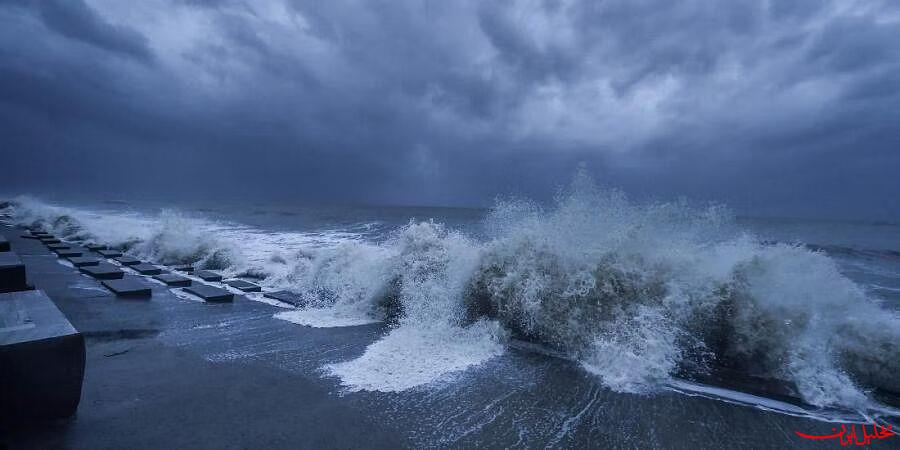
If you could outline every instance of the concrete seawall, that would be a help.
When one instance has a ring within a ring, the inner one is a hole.
[[[20,238],[24,230],[0,227],[26,266],[28,280],[51,299],[87,341],[86,363],[81,402],[73,419],[3,430],[0,443],[16,448],[340,448],[471,447],[724,448],[819,448],[818,443],[795,437],[794,431],[826,435],[835,424],[771,412],[703,397],[664,392],[651,395],[615,394],[572,362],[514,349],[479,368],[459,375],[449,383],[397,393],[344,393],[337,379],[323,376],[323,365],[357,358],[387,330],[383,324],[336,328],[308,328],[273,318],[282,308],[236,295],[231,303],[209,303],[179,295],[177,290],[149,277],[132,275],[151,289],[151,297],[121,298],[47,249],[39,240]]]
[[[47,294],[87,340],[87,360],[81,404],[75,417],[67,420],[6,430],[0,441],[12,448],[218,448],[395,448],[404,446],[403,434],[386,430],[330,392],[334,384],[314,377],[308,378],[258,362],[223,363],[211,361],[208,355],[217,344],[200,338],[198,349],[180,336],[185,326],[209,330],[242,317],[254,326],[238,333],[244,347],[289,340],[304,341],[304,329],[269,317],[279,308],[246,299],[229,304],[209,304],[182,300],[163,286],[152,285],[152,298],[145,300],[121,299],[75,269],[59,263],[57,257],[36,240],[18,238],[22,230],[0,227],[26,266],[29,281]],[[173,333],[175,342],[164,337]],[[232,346],[223,341],[223,349]]]

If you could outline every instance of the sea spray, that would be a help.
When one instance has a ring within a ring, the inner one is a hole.
[[[328,366],[328,371],[340,377],[345,385],[354,390],[366,389],[392,391],[401,390],[435,381],[446,374],[479,364],[503,352],[501,329],[495,321],[482,319],[472,323],[465,323],[466,313],[462,298],[479,260],[479,246],[460,233],[447,231],[442,225],[433,222],[409,223],[388,245],[393,252],[386,264],[393,276],[390,285],[394,292],[384,292],[381,304],[385,305],[384,299],[389,299],[387,312],[398,316],[393,329],[381,340],[371,345],[359,359]]]
[[[685,202],[635,204],[619,191],[600,189],[583,173],[548,206],[514,200],[498,202],[485,220],[486,238],[476,240],[433,221],[412,221],[396,230],[389,239],[376,242],[345,236],[323,243],[306,233],[268,233],[238,224],[224,224],[171,212],[149,215],[133,213],[104,214],[50,206],[30,198],[17,199],[12,207],[17,223],[42,226],[65,237],[127,246],[137,257],[205,261],[231,274],[254,273],[267,288],[289,289],[308,300],[310,308],[281,313],[280,317],[310,326],[348,326],[382,320],[390,324],[386,335],[367,349],[361,357],[325,367],[350,389],[396,391],[426,384],[501,354],[508,336],[532,341],[573,358],[612,390],[650,394],[673,379],[724,370],[782,382],[808,403],[862,408],[875,388],[900,393],[896,374],[900,368],[900,317],[868,297],[864,290],[844,276],[832,258],[799,245],[768,243],[738,228],[728,211],[720,206],[695,207]]]
[[[470,310],[499,320],[514,335],[543,343],[570,354],[615,391],[649,392],[665,384],[676,372],[703,372],[726,366],[760,377],[783,380],[795,386],[799,396],[811,404],[859,407],[865,403],[865,388],[878,387],[897,392],[897,381],[886,375],[900,369],[900,321],[895,313],[881,308],[841,273],[831,258],[795,245],[769,245],[735,228],[723,207],[693,208],[684,203],[635,205],[619,192],[599,190],[581,174],[549,211],[519,202],[501,203],[489,217],[495,235],[484,246],[481,268],[476,272],[469,295]]]
[[[13,220],[18,224],[42,228],[64,239],[89,243],[98,243],[126,249],[129,254],[138,258],[161,263],[195,263],[198,267],[214,269],[245,270],[246,264],[235,243],[217,238],[217,232],[221,225],[198,218],[193,218],[174,210],[163,209],[156,216],[134,212],[110,212],[53,206],[27,196],[14,198],[12,209]]]
[[[424,305],[430,314],[414,314],[400,335],[410,336],[413,329],[463,330],[472,324],[500,324],[503,331],[487,333],[476,347],[501,342],[506,333],[547,345],[570,355],[612,389],[627,392],[651,392],[665,385],[676,375],[686,376],[725,369],[782,382],[811,405],[861,407],[867,402],[866,390],[875,387],[897,392],[898,350],[894,343],[900,341],[897,313],[881,308],[841,273],[830,257],[793,244],[768,244],[736,227],[728,211],[720,206],[693,208],[685,202],[635,205],[619,192],[599,190],[583,175],[546,210],[528,202],[501,202],[488,217],[489,240],[479,243],[468,241],[466,253],[447,252],[446,248],[460,248],[458,234],[436,232],[434,223],[412,223],[398,233],[404,237],[376,247],[386,253],[377,289],[369,290],[372,315],[388,299],[400,298],[403,316]],[[335,367],[354,367],[354,371],[331,370],[356,388],[379,389],[371,377],[362,382],[359,373],[393,365],[375,356],[415,347],[409,338],[402,345],[389,335],[362,358]],[[415,351],[416,358],[440,361],[442,356],[431,351]],[[465,304],[466,320],[457,316],[463,309],[445,305]],[[450,268],[443,256],[462,259]],[[465,272],[471,276],[463,289],[458,288]],[[421,263],[398,264],[398,257]],[[398,388],[386,378],[384,389]]]
[[[239,259],[240,254],[235,247],[224,241],[216,238],[213,233],[198,226],[195,221],[175,211],[169,210],[163,210],[147,236],[134,246],[137,254],[164,264],[173,264],[192,263],[200,267],[208,269],[224,269],[245,266]]]

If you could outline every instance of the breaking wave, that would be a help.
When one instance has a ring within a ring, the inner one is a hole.
[[[116,248],[120,248],[137,257],[165,264],[194,263],[204,268],[223,269],[242,265],[241,254],[234,245],[215,237],[217,225],[201,219],[192,218],[174,210],[163,210],[157,215],[152,216],[138,213],[102,212],[50,205],[30,197],[22,196],[13,200],[11,213],[13,221],[21,225],[41,228],[67,240],[108,245]]]
[[[488,237],[477,239],[433,221],[412,221],[379,244],[348,236],[322,243],[295,239],[289,249],[280,240],[269,241],[261,252],[259,239],[245,239],[248,230],[233,231],[231,239],[211,238],[229,227],[196,221],[171,211],[156,217],[93,217],[19,198],[14,209],[17,222],[47,226],[60,235],[121,244],[141,255],[171,261],[198,261],[205,265],[260,277],[265,287],[291,290],[304,298],[311,306],[279,314],[282,318],[312,326],[354,325],[376,320],[389,322],[388,334],[370,346],[361,357],[324,368],[351,389],[398,391],[425,384],[502,354],[511,339],[534,342],[574,359],[613,391],[645,393],[661,389],[676,378],[701,379],[719,374],[733,374],[778,382],[791,394],[812,405],[866,408],[875,390],[900,393],[900,315],[868,297],[864,290],[841,273],[834,259],[798,244],[770,243],[740,229],[724,207],[696,208],[686,202],[635,204],[620,192],[598,189],[587,175],[580,174],[549,208],[526,201],[500,201],[484,220]]]

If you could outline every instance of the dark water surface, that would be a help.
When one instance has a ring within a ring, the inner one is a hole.
[[[835,423],[876,417],[883,423],[897,423],[891,390],[898,383],[854,361],[834,373],[880,389],[860,404],[855,390],[818,405],[808,391],[769,389],[766,379],[740,376],[707,386],[717,377],[690,377],[700,384],[689,384],[679,371],[689,364],[679,361],[669,381],[616,382],[619,375],[640,377],[654,372],[657,354],[639,345],[657,335],[616,335],[612,342],[623,353],[636,352],[637,358],[629,363],[537,342],[495,340],[490,333],[445,323],[444,317],[464,314],[467,293],[457,287],[485,273],[478,264],[496,253],[508,273],[551,267],[511,244],[524,232],[508,223],[531,223],[514,215],[525,206],[494,209],[260,205],[248,204],[109,201],[51,206],[33,199],[20,199],[15,222],[40,223],[62,236],[114,243],[130,242],[129,252],[146,259],[184,258],[214,265],[231,275],[251,277],[268,289],[283,289],[327,299],[317,306],[331,314],[326,318],[276,309],[277,320],[264,313],[228,329],[175,327],[160,337],[171,346],[188,347],[213,363],[261,364],[332,383],[333,395],[405,437],[412,445],[468,447],[767,448],[821,445],[796,438],[792,431],[827,434]],[[900,305],[900,224],[730,217],[724,225],[680,211],[660,213],[634,207],[620,217],[605,210],[609,203],[574,203],[541,211],[524,248],[540,247],[559,256],[554,263],[592,258],[591,233],[598,229],[603,237],[622,232],[628,249],[660,264],[682,261],[686,252],[699,267],[722,258],[707,248],[723,241],[736,252],[746,251],[739,234],[761,243],[746,260],[766,272],[811,271],[817,276],[793,284],[767,274],[771,283],[748,289],[749,295],[770,295],[789,304],[797,296],[813,299],[836,294],[820,305],[809,299],[803,308],[826,318],[844,296],[822,282],[847,277],[834,286],[850,289],[846,302],[866,301],[881,321],[874,330],[830,317],[822,327],[802,334],[803,338],[849,333],[864,342],[876,342],[893,364]],[[403,316],[380,323],[343,323],[339,320],[373,317],[367,302],[396,280],[413,280],[400,290]],[[273,324],[303,329],[303,342],[280,338],[259,340],[258,335],[272,332]],[[787,384],[821,386],[826,382],[800,371]],[[662,270],[681,286],[703,286],[676,274],[684,269],[676,265]],[[791,355],[819,348],[777,342]],[[565,275],[547,272],[547,286],[566,282]],[[796,243],[800,250],[782,249],[773,256],[767,248]],[[829,370],[833,367],[807,358],[798,361]],[[617,217],[614,224],[593,218],[604,213]],[[793,310],[784,310],[784,321],[796,323]],[[625,365],[614,373],[605,369],[616,363]],[[636,238],[646,232],[662,239]],[[499,321],[507,327],[511,320],[500,315]],[[670,241],[682,243],[658,251]],[[870,354],[849,355],[867,361]]]

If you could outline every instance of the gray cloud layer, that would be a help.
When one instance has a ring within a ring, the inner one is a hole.
[[[730,202],[742,211],[770,214],[900,217],[900,153],[900,5],[885,1],[666,1],[658,0],[459,2],[427,1],[184,1],[48,0],[37,2],[0,0],[0,140],[8,176],[0,191],[100,190],[112,185],[124,196],[161,192],[305,200],[392,203],[485,204],[501,192],[546,197],[584,160],[602,182],[642,196],[686,196]]]

